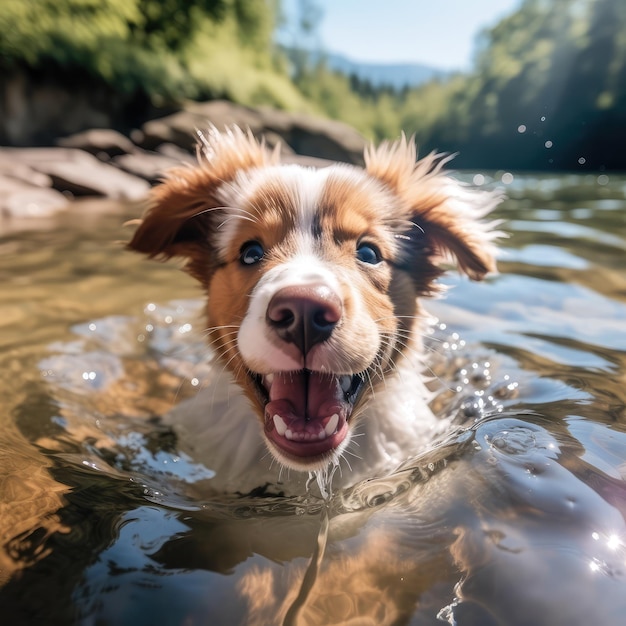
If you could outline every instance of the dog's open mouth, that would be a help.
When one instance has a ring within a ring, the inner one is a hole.
[[[364,385],[364,375],[336,375],[305,370],[254,376],[255,383],[265,402],[265,432],[267,437],[283,454],[297,462],[305,463],[314,462],[338,448],[346,438],[349,429],[348,424],[354,405]]]

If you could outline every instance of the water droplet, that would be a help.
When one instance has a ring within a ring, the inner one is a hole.
[[[522,124],[520,125],[519,125],[517,129],[518,133],[522,134],[525,133],[527,129],[526,125]]]
[[[553,142],[550,140],[549,140],[544,143],[544,145],[545,147],[549,149],[549,148],[553,147]]]

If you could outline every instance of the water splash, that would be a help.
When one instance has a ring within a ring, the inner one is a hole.
[[[314,473],[316,481],[322,497],[327,504],[328,504],[332,496],[332,486],[333,478],[339,466],[339,459],[334,459],[333,461],[323,468]]]
[[[457,626],[457,622],[454,615],[454,609],[458,606],[459,602],[456,597],[450,604],[442,608],[436,616],[438,621],[444,622],[452,626]]]
[[[324,502],[320,515],[320,527],[318,532],[316,545],[309,564],[305,573],[297,596],[290,606],[283,621],[283,626],[289,626],[298,623],[298,616],[305,605],[316,582],[321,564],[324,557],[327,543],[330,516],[329,511],[332,494],[332,481],[339,464],[338,460],[334,460],[325,467],[315,472],[310,472],[306,487],[308,493],[314,481],[316,482]]]

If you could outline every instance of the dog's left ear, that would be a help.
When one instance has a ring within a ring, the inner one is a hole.
[[[496,248],[492,241],[503,234],[495,230],[498,221],[485,222],[481,220],[495,208],[501,199],[501,193],[478,190],[466,185],[442,172],[442,167],[449,160],[433,153],[418,161],[414,140],[404,137],[393,143],[383,143],[380,147],[367,150],[365,154],[366,170],[393,191],[402,206],[399,210],[401,236],[405,241],[404,249],[426,258],[433,267],[433,276],[437,273],[434,268],[445,262],[452,262],[473,280],[480,280],[488,273],[496,270]]]

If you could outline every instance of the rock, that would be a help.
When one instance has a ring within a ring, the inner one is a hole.
[[[67,148],[75,148],[83,150],[97,156],[104,155],[109,158],[120,155],[134,152],[136,147],[131,140],[124,135],[112,129],[92,129],[61,138],[57,141],[57,145]]]
[[[163,175],[167,170],[179,165],[183,162],[180,158],[173,158],[164,154],[137,149],[131,154],[126,154],[114,157],[112,163],[123,170],[133,175],[138,176],[151,183],[154,184],[162,179]],[[184,152],[186,162],[194,160],[189,153]]]
[[[260,109],[248,107],[230,102],[225,100],[213,100],[202,102],[191,102],[187,103],[182,111],[193,115],[200,123],[197,128],[205,128],[210,123],[214,124],[220,130],[226,127],[235,124],[243,128],[249,128],[256,136],[262,133],[266,130],[263,126],[263,121]],[[288,113],[278,112],[281,115],[289,115]]]
[[[110,165],[103,163],[87,152],[71,148],[0,148],[0,160],[12,159],[25,164],[29,167],[50,177],[55,188],[61,191],[67,191],[75,195],[88,195],[103,196],[119,199],[138,199],[146,195],[149,185],[146,181],[122,171]]]
[[[24,182],[31,186],[42,187],[52,187],[52,179],[45,174],[36,171],[27,165],[14,159],[4,159],[0,158],[0,176]]]
[[[296,153],[308,156],[357,164],[362,164],[365,140],[357,131],[345,124],[303,114],[297,114],[268,109],[254,109],[224,101],[217,100],[203,103],[189,103],[183,110],[168,116],[147,122],[142,128],[143,138],[141,144],[144,148],[155,149],[162,143],[173,143],[187,150],[193,150],[196,142],[196,130],[205,128],[211,123],[219,129],[235,124],[243,128],[249,128],[256,137],[265,136],[270,149],[280,141],[288,146]]]
[[[69,203],[68,198],[60,192],[50,188],[33,186],[14,178],[0,175],[0,215],[5,217],[20,218],[46,217],[65,209]]]
[[[91,128],[107,128],[128,129],[156,114],[156,110],[145,93],[140,90],[126,90],[95,77],[94,73],[79,70],[71,71],[62,63],[58,64],[47,62],[36,68],[29,68],[26,63],[3,63],[0,75],[0,145],[22,146],[51,145],[59,138]],[[0,2],[0,22],[7,28],[2,19],[5,2]],[[0,36],[6,38],[4,31]]]
[[[185,111],[180,111],[166,117],[149,121],[142,126],[143,137],[140,139],[137,135],[137,140],[140,146],[149,150],[156,150],[158,146],[164,143],[174,144],[190,152],[194,150],[196,129],[207,125],[202,123],[202,119],[192,113]]]
[[[249,108],[222,100],[187,104],[185,108],[173,114],[146,122],[143,127],[132,132],[130,139],[117,131],[101,128],[83,131],[57,140],[58,147],[16,148],[0,148],[0,215],[18,218],[48,216],[66,207],[71,196],[104,196],[114,203],[119,200],[142,200],[147,194],[151,185],[159,181],[167,170],[183,163],[195,163],[196,129],[204,129],[211,123],[221,130],[234,124],[249,129],[258,138],[263,137],[270,149],[280,144],[282,161],[313,167],[324,167],[335,161],[361,164],[365,140],[353,129],[342,123],[300,114],[261,108]]]
[[[159,153],[176,160],[180,163],[184,163],[186,162],[192,164],[196,163],[196,159],[194,155],[174,144],[168,143],[164,143],[158,146],[157,151]]]

